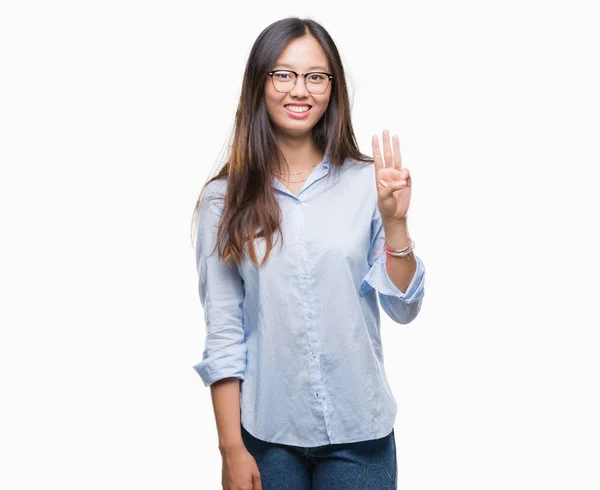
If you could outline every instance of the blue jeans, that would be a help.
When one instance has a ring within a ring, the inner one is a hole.
[[[241,426],[242,438],[246,448],[255,459],[261,475],[262,490],[345,490],[360,489],[383,490],[397,490],[397,462],[394,430],[388,435],[382,438],[345,444],[333,444],[309,448],[299,447],[263,441],[254,437]]]

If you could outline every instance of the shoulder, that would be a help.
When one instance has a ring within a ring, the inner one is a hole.
[[[211,197],[224,197],[226,192],[227,186],[227,178],[220,178],[213,180],[209,181],[204,187],[203,193]]]
[[[351,194],[356,202],[360,202],[362,206],[373,210],[373,215],[376,214],[378,205],[377,204],[378,195],[376,183],[376,173],[375,166],[373,161],[364,161],[347,158],[344,163],[345,170],[348,174],[350,184],[348,185],[352,190]]]
[[[367,178],[371,175],[374,179],[375,173],[375,169],[373,161],[363,161],[348,157],[344,161],[343,167],[345,170],[362,178]]]
[[[227,178],[221,178],[219,179],[211,180],[205,185],[202,191],[201,203],[209,202],[211,203],[217,201],[223,201],[226,193],[227,187]]]
[[[376,190],[374,183],[376,174],[375,169],[375,164],[371,161],[363,161],[351,158],[347,158],[344,162],[343,167],[349,178],[356,182],[361,187],[366,187]]]
[[[212,180],[205,184],[202,190],[199,206],[201,215],[207,212],[216,218],[219,218],[223,211],[225,203],[225,196],[227,188],[227,179],[225,178]]]

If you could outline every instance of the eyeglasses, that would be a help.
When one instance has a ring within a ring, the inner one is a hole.
[[[286,93],[294,89],[296,85],[297,79],[300,75],[304,77],[305,84],[307,91],[313,94],[321,94],[325,92],[329,84],[329,81],[335,77],[331,74],[322,72],[313,72],[302,74],[289,70],[276,70],[268,72],[268,74],[272,80],[274,88],[279,92]]]

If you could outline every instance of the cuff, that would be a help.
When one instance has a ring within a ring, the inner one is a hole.
[[[377,290],[379,294],[396,297],[402,299],[404,303],[409,304],[416,302],[424,296],[424,278],[425,268],[421,259],[415,255],[417,266],[416,270],[407,289],[404,293],[396,286],[388,276],[386,264],[387,254],[383,254],[372,266],[362,281],[360,287],[360,295],[362,296],[372,289]]]
[[[206,351],[201,362],[193,366],[194,370],[199,374],[205,386],[209,386],[220,379],[231,377],[236,377],[243,381],[245,378],[245,372],[246,364],[245,360],[246,354],[246,345],[242,343],[237,345],[232,349],[227,352],[218,352],[209,356]]]

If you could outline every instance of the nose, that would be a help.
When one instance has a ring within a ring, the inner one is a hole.
[[[307,96],[309,93],[306,88],[305,81],[305,77],[301,75],[298,75],[295,86],[294,87],[290,93],[296,96]]]

